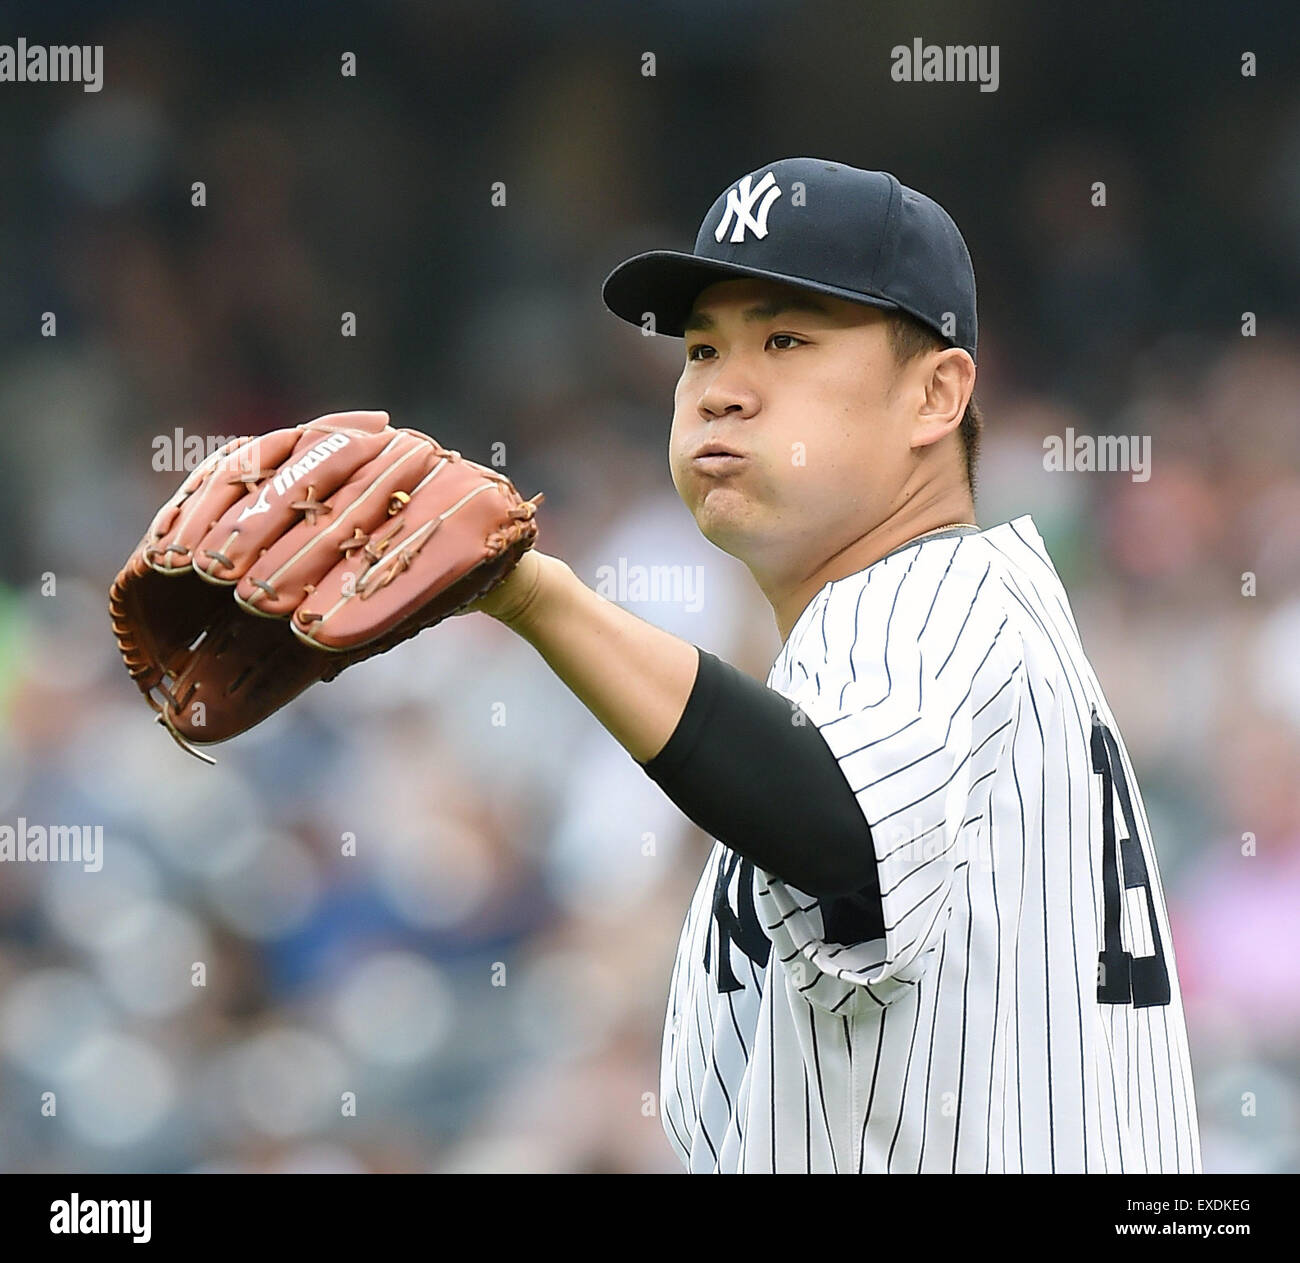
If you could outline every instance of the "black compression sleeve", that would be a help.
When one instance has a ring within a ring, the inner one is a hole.
[[[641,766],[687,816],[705,832],[767,872],[816,898],[844,896],[833,919],[855,942],[883,936],[877,866],[869,826],[836,759],[813,722],[787,699],[704,650],[700,650],[696,681],[676,729],[658,755]]]

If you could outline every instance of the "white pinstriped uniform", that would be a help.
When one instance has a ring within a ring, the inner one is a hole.
[[[1030,516],[979,533],[922,541],[822,588],[801,615],[769,674],[768,684],[798,705],[832,748],[873,831],[886,934],[855,942],[854,921],[714,844],[685,921],[672,977],[661,1060],[662,1121],[671,1144],[691,1172],[1201,1172],[1201,1157],[1190,1058],[1170,930],[1148,824],[1126,750],[1084,651],[1064,589]],[[1107,946],[1107,1001],[1099,1000],[1099,955]],[[1132,991],[1122,978],[1125,953],[1134,957]]]

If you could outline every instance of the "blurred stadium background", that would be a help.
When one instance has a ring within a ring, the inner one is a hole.
[[[779,645],[769,612],[739,567],[703,542],[672,491],[664,453],[680,344],[642,336],[602,311],[598,283],[627,252],[691,242],[702,211],[732,178],[768,159],[802,153],[888,169],[945,204],[970,242],[982,298],[979,397],[989,426],[977,510],[985,526],[1031,512],[1061,568],[1092,658],[1127,740],[1155,831],[1189,1017],[1206,1171],[1295,1171],[1300,1163],[1300,339],[1300,84],[1295,7],[864,3],[562,2],[163,6],[8,3],[0,41],[103,43],[106,86],[0,85],[0,821],[103,825],[104,868],[6,863],[0,871],[0,1164],[5,1170],[674,1171],[654,1110],[660,1030],[676,936],[707,845],[522,643],[481,616],[460,619],[342,677],[200,765],[151,724],[115,653],[104,608],[108,582],[180,475],[150,468],[159,436],[255,433],[340,409],[378,407],[481,460],[500,441],[522,493],[546,492],[542,543],[590,580],[607,563],[702,565],[703,606],[629,606],[763,678]],[[888,49],[913,39],[1000,45],[1000,89],[891,82]],[[1045,473],[1041,441],[1066,432],[1151,435],[1154,475]],[[1094,180],[1107,182],[1108,208],[1089,205]]]

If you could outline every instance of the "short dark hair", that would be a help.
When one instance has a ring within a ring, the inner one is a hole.
[[[936,332],[908,313],[898,310],[888,310],[889,339],[896,363],[900,368],[922,354],[932,350],[942,349],[950,345]],[[964,451],[967,479],[972,495],[975,491],[977,469],[983,426],[983,418],[972,394],[959,428]]]

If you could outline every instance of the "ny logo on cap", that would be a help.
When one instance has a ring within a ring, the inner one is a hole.
[[[743,242],[746,228],[751,230],[759,240],[767,235],[767,217],[772,204],[782,195],[782,190],[777,186],[772,171],[767,171],[757,185],[751,187],[752,175],[747,175],[732,189],[728,190],[724,213],[715,232],[715,240],[721,243],[734,217],[735,225],[730,238],[731,243]],[[761,195],[762,200],[758,208],[757,217],[751,212]]]

